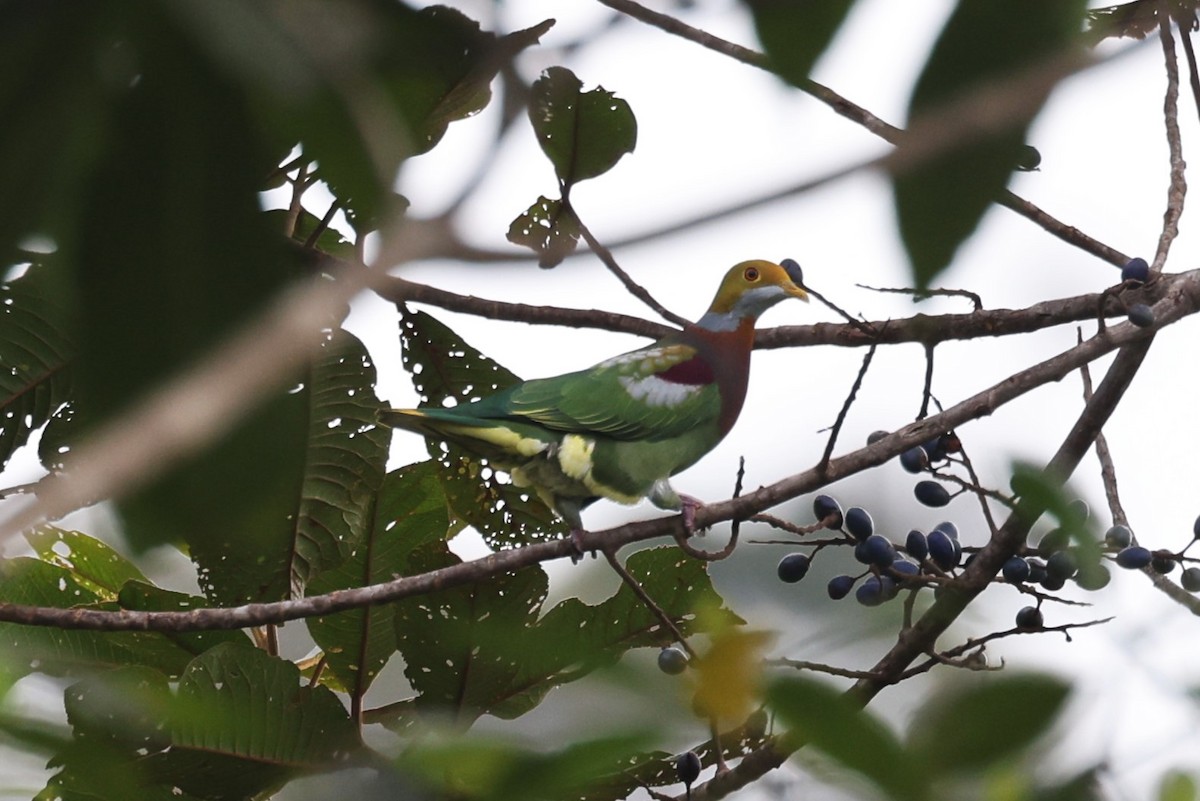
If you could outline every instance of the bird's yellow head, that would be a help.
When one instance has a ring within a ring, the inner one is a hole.
[[[807,301],[809,294],[797,283],[800,279],[799,266],[793,261],[785,259],[786,266],[763,260],[749,260],[737,264],[727,272],[705,317],[716,316],[736,320],[748,318],[755,319],[768,308],[787,298],[792,297]]]

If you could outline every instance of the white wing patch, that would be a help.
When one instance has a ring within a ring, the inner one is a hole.
[[[669,407],[678,406],[701,390],[704,386],[667,381],[653,375],[647,376],[622,376],[618,380],[632,398],[650,406]]]

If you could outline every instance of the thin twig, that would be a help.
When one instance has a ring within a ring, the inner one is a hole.
[[[846,678],[861,679],[875,677],[868,671],[848,669],[816,662],[786,658],[767,659],[763,663],[769,667],[789,667],[797,670],[817,672]]]
[[[916,419],[920,420],[928,416],[930,402],[933,398],[932,390],[935,362],[935,345],[926,343],[923,348],[925,360],[925,368],[923,384],[921,405]]]
[[[638,598],[646,608],[650,610],[659,620],[665,628],[671,632],[674,638],[688,654],[691,659],[697,658],[697,654],[688,642],[686,637],[678,628],[669,615],[658,605],[637,580],[618,560],[614,548],[602,548],[601,551],[611,567]]]
[[[609,249],[597,240],[572,207],[571,212],[575,217],[582,235],[591,250],[598,256],[608,269],[622,284],[629,292],[666,320],[681,327],[686,326],[690,321],[669,310],[657,301],[646,289],[636,282],[619,265]],[[564,195],[564,206],[570,206]]]
[[[873,292],[910,295],[915,303],[937,296],[952,297],[965,297],[971,301],[975,312],[983,309],[982,298],[976,293],[962,289],[936,288],[922,289],[899,287],[875,287],[863,284],[855,284],[856,287]]]
[[[821,459],[817,467],[818,472],[823,471],[831,460],[838,436],[853,403],[861,386],[876,351],[876,345],[872,344],[863,358],[859,371],[845,400],[834,422]]]
[[[1163,226],[1154,261],[1151,267],[1153,272],[1161,272],[1172,243],[1179,233],[1178,226],[1183,210],[1187,187],[1178,118],[1179,73],[1169,14],[1165,13],[1166,4],[1164,0],[1159,17],[1159,30],[1164,56],[1167,85],[1164,98],[1164,122],[1170,157],[1170,182],[1167,205],[1163,219]]]
[[[341,202],[334,200],[314,229],[305,240],[304,245],[306,249],[314,247],[318,239],[327,229],[333,217],[341,207]]]

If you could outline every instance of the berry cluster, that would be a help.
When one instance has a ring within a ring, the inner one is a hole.
[[[954,454],[962,453],[962,443],[954,432],[947,432],[934,437],[901,453],[899,459],[901,466],[909,473],[918,474],[924,472],[936,473],[938,469],[948,464]],[[914,487],[914,495],[918,502],[933,509],[947,506],[953,497],[941,483],[933,480],[921,480]],[[879,430],[868,437],[868,444],[888,434]]]
[[[808,574],[814,555],[823,548],[832,545],[853,546],[854,559],[864,567],[860,573],[839,575],[828,581],[827,592],[834,601],[845,598],[853,591],[857,601],[866,606],[877,606],[896,597],[904,587],[919,588],[955,569],[962,562],[963,550],[959,543],[957,526],[948,521],[940,524],[927,534],[918,530],[909,531],[903,543],[896,543],[876,532],[871,514],[862,507],[851,507],[843,512],[839,503],[829,495],[818,495],[813,502],[814,515],[827,529],[841,532],[845,539],[819,544],[811,554],[797,552],[786,555],[777,565],[779,579],[790,584],[800,581]]]
[[[1186,552],[1200,537],[1200,517],[1193,523],[1193,538],[1185,548],[1175,553],[1167,549],[1151,550],[1143,546],[1135,544],[1132,532],[1127,526],[1120,524],[1113,525],[1105,535],[1105,544],[1108,549],[1116,551],[1114,560],[1120,567],[1128,569],[1149,569],[1161,575],[1171,574],[1184,560]],[[1182,570],[1179,584],[1187,591],[1194,593],[1200,592],[1200,567],[1193,566]]]

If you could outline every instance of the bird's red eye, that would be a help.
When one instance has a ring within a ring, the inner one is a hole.
[[[748,267],[743,271],[744,279],[749,282],[755,282],[759,280],[760,274],[758,269],[754,267]]]

